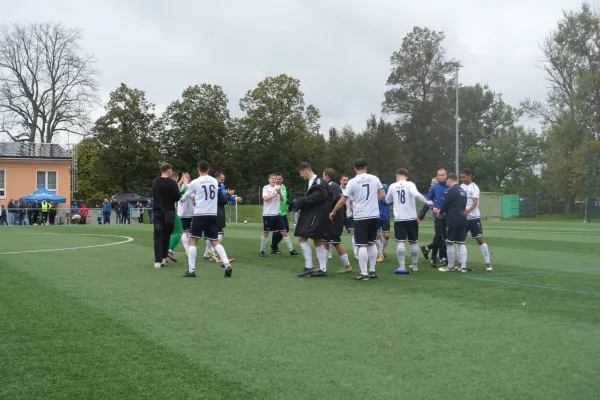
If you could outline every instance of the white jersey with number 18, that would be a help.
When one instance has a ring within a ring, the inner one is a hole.
[[[390,185],[386,198],[386,201],[389,205],[393,203],[394,217],[394,221],[408,221],[417,219],[417,215],[415,199],[427,204],[427,199],[419,192],[413,182],[405,181],[398,181]]]
[[[181,201],[184,202],[192,196],[195,196],[194,209],[193,216],[216,216],[218,207],[218,194],[219,186],[217,181],[214,177],[208,176],[200,176],[192,181],[189,186]]]
[[[358,220],[375,218],[379,218],[379,204],[378,191],[383,188],[379,178],[370,174],[365,173],[358,175],[349,181],[346,190],[346,195],[352,201],[353,207],[353,216],[354,220]]]

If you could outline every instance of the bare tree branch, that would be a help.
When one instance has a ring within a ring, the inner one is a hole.
[[[97,73],[94,67],[95,57],[83,54],[80,46],[81,30],[67,29],[58,23],[34,23],[25,25],[0,26],[0,114],[16,119],[17,125],[27,129],[27,141],[33,142],[38,138],[43,142],[50,143],[56,133],[63,131],[83,136],[89,129],[90,122],[89,113],[93,107],[99,103],[97,95],[98,86]],[[12,141],[17,137],[9,134]]]

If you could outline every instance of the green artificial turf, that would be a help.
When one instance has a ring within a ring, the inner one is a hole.
[[[335,275],[340,263],[336,254],[329,264],[330,277],[300,279],[294,275],[303,268],[302,259],[285,255],[259,258],[260,224],[229,225],[223,243],[229,255],[235,258],[233,278],[225,280],[220,266],[198,259],[196,279],[183,279],[187,263],[181,247],[178,251],[180,262],[159,270],[153,269],[152,233],[149,225],[108,226],[14,227],[0,229],[0,254],[0,267],[0,399],[469,399],[592,399],[600,394],[600,313],[600,225],[569,222],[484,222],[485,235],[492,253],[493,273],[483,271],[482,255],[471,240],[469,244],[469,265],[477,270],[469,274],[441,273],[422,260],[418,274],[396,275],[395,245],[390,241],[387,261],[378,265],[380,278],[364,282],[353,281],[355,274]],[[431,239],[430,224],[421,224],[422,243]],[[88,247],[62,251],[22,252],[76,247]],[[133,237],[133,242],[107,246]]]

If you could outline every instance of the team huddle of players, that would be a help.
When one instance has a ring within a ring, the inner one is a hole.
[[[410,272],[406,268],[406,244],[408,240],[412,261],[410,269],[414,272],[418,271],[418,260],[420,249],[427,260],[432,251],[431,265],[436,268],[439,254],[442,266],[439,271],[467,271],[467,249],[465,245],[466,236],[468,232],[478,241],[488,271],[492,270],[487,245],[484,241],[478,207],[479,189],[472,181],[472,173],[467,168],[460,173],[462,185],[458,185],[458,176],[441,169],[426,198],[417,189],[414,183],[410,182],[408,171],[402,168],[396,171],[396,182],[387,187],[375,176],[367,173],[367,161],[359,158],[355,163],[356,176],[349,180],[347,176],[342,176],[338,185],[335,171],[329,168],[324,171],[321,177],[316,175],[308,163],[301,163],[298,169],[299,175],[309,182],[305,197],[294,200],[294,208],[300,213],[294,234],[299,240],[305,264],[298,276],[327,277],[327,263],[331,256],[331,246],[335,248],[340,256],[343,267],[337,273],[348,273],[352,271],[347,252],[341,243],[341,236],[344,229],[351,233],[354,252],[360,268],[357,280],[377,279],[376,264],[383,261],[390,230],[389,205],[393,205],[394,217],[394,229],[399,267],[395,271],[398,275]],[[288,237],[285,221],[288,219],[280,214],[280,204],[286,201],[279,174],[272,174],[269,178],[269,184],[263,188],[263,221],[264,227],[259,256],[264,257],[269,233],[281,233],[292,256],[298,255]],[[435,234],[433,242],[429,246],[418,247],[419,224],[430,208],[434,213]],[[308,242],[309,238],[313,241],[319,266],[314,269],[311,247]],[[416,199],[426,205],[417,216]],[[279,254],[279,250],[272,250],[272,254]],[[456,254],[459,262],[455,269]]]
[[[327,263],[331,257],[331,249],[335,248],[343,264],[338,273],[352,272],[348,254],[341,241],[342,231],[347,230],[352,236],[352,247],[360,268],[357,280],[377,279],[376,264],[383,261],[390,232],[389,205],[394,209],[394,237],[396,242],[399,267],[394,272],[398,274],[410,273],[406,268],[406,242],[408,242],[411,259],[410,271],[417,272],[420,250],[427,260],[432,251],[431,263],[434,268],[438,260],[443,264],[439,271],[467,271],[467,251],[465,242],[468,231],[478,241],[488,271],[492,270],[487,245],[484,241],[478,207],[479,189],[472,181],[471,171],[466,169],[461,172],[462,185],[458,185],[458,176],[441,169],[427,196],[423,196],[409,179],[409,172],[403,168],[396,171],[396,182],[388,186],[381,183],[378,177],[367,173],[367,161],[359,158],[355,163],[356,177],[341,176],[340,185],[336,181],[336,172],[329,167],[318,177],[308,163],[301,163],[298,168],[299,175],[308,182],[307,190],[303,197],[294,200],[294,209],[299,212],[294,234],[298,239],[304,260],[304,268],[297,276],[327,277]],[[209,176],[209,162],[201,161],[198,165],[199,177],[191,181],[189,175],[184,174],[180,183],[181,197],[178,204],[178,218],[184,223],[174,232],[168,257],[175,262],[172,250],[177,244],[179,236],[183,238],[189,265],[185,277],[195,277],[195,269],[198,240],[204,238],[206,242],[205,258],[218,258],[228,278],[232,273],[231,262],[221,244],[225,228],[224,205],[229,201],[242,201],[223,186],[224,175],[218,172],[215,177]],[[259,256],[265,257],[269,233],[273,233],[272,254],[280,254],[278,243],[283,241],[291,256],[301,255],[295,249],[288,234],[289,226],[285,212],[287,198],[280,174],[270,174],[268,184],[263,189],[263,231]],[[435,235],[432,244],[418,248],[419,224],[430,208],[434,215]],[[309,240],[313,241],[319,266],[314,269],[312,250]],[[426,205],[417,216],[416,199]],[[456,255],[458,255],[458,267],[454,268]]]

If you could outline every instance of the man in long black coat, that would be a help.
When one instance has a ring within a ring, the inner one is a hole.
[[[302,277],[307,276],[322,277],[327,276],[327,263],[328,255],[327,251],[323,245],[323,239],[331,236],[331,222],[329,218],[329,213],[333,205],[329,202],[327,184],[312,171],[310,164],[304,162],[299,165],[298,170],[301,177],[308,181],[308,189],[304,197],[295,200],[296,209],[300,211],[300,215],[295,230],[295,235],[299,240],[305,262],[305,269],[297,276]],[[312,251],[307,239],[313,239],[313,241],[319,263],[319,269],[313,271],[312,256]]]
[[[331,236],[326,237],[324,245],[329,254],[330,245],[334,247],[338,253],[343,264],[343,267],[336,273],[348,273],[352,271],[347,252],[341,242],[341,236],[345,227],[344,224],[346,213],[346,206],[344,206],[335,216],[331,222]],[[336,173],[334,169],[327,167],[323,173],[323,179],[326,183],[328,187],[328,203],[331,204],[331,210],[337,204],[342,195],[342,190],[340,186],[336,181]]]

